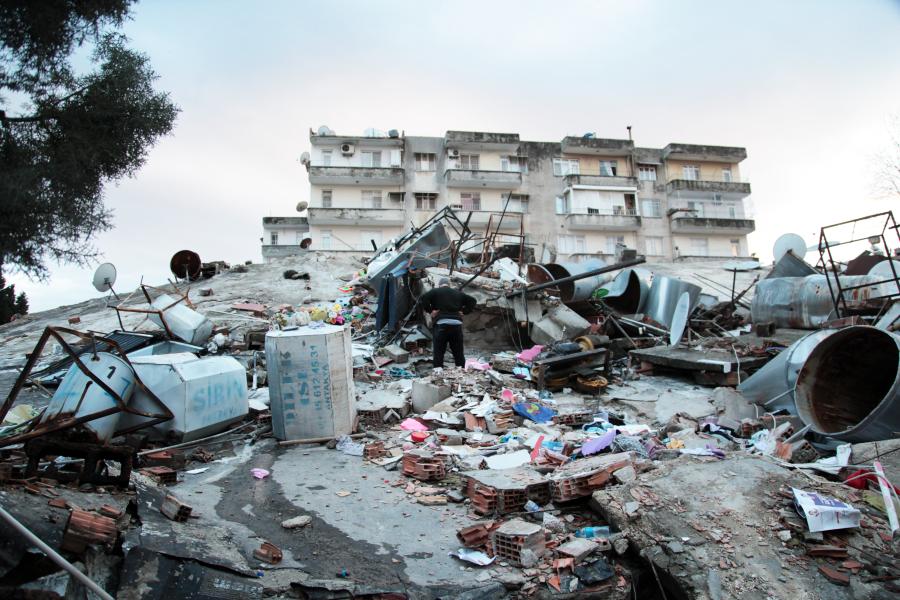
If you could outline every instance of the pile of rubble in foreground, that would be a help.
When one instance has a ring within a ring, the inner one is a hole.
[[[563,265],[492,258],[481,263],[433,256],[449,242],[439,230],[428,228],[371,257],[367,270],[334,278],[334,299],[283,304],[279,298],[249,297],[206,311],[189,292],[143,287],[147,307],[123,302],[113,308],[119,316],[147,315],[148,322],[102,335],[50,325],[6,383],[10,391],[0,411],[0,589],[11,598],[572,598],[887,598],[900,591],[897,543],[900,469],[898,282],[897,293],[884,293],[885,281],[844,279],[837,290],[859,286],[846,303],[828,292],[830,277],[855,277],[852,265],[816,269],[789,252],[767,274],[757,265],[725,265],[733,287],[724,300],[676,275],[636,268],[643,260],[623,254],[617,264]],[[429,323],[416,298],[444,276],[477,298],[478,308],[466,318],[466,366],[432,370]],[[287,282],[305,282],[300,259]]]

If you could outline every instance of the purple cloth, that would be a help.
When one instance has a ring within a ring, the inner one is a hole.
[[[597,438],[594,438],[584,443],[581,448],[581,454],[587,456],[598,453],[610,446],[616,436],[616,429],[610,429],[601,436]]]

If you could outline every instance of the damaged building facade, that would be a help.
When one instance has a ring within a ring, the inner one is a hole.
[[[612,258],[622,245],[656,260],[748,257],[747,235],[756,229],[747,205],[751,186],[740,178],[740,164],[747,156],[745,148],[672,143],[660,149],[637,147],[631,139],[605,139],[592,136],[565,137],[559,142],[533,142],[520,140],[519,134],[448,130],[443,137],[408,136],[393,129],[388,135],[341,136],[324,127],[310,134],[311,152],[301,158],[309,173],[310,189],[308,217],[310,233],[316,249],[338,251],[371,251],[399,235],[412,224],[418,226],[447,205],[465,217],[471,230],[497,229],[514,235],[524,231],[526,241],[538,254],[546,250],[569,262],[579,262],[589,257]]]

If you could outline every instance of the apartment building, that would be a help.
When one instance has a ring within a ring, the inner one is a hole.
[[[318,132],[310,132],[311,152],[303,158],[310,179],[309,227],[314,249],[369,251],[430,217],[435,211],[449,204],[475,231],[482,230],[507,206],[501,230],[517,234],[523,225],[528,245],[556,250],[558,260],[577,261],[592,257],[611,258],[619,245],[634,249],[654,260],[749,256],[746,236],[756,227],[745,205],[750,194],[750,184],[741,181],[739,165],[747,157],[745,148],[672,143],[661,149],[636,147],[632,140],[598,138],[593,136],[565,137],[559,142],[520,141],[519,134],[448,130],[443,137],[416,137],[393,131],[388,135],[342,136],[322,127]]]

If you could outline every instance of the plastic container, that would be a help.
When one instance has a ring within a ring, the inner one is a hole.
[[[611,535],[610,526],[590,526],[588,527],[583,527],[575,533],[576,537],[588,539],[595,538],[606,538]]]

